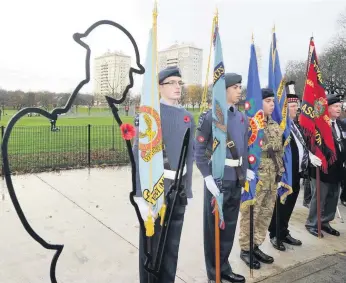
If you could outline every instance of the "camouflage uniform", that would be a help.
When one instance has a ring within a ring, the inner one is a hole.
[[[277,123],[269,116],[263,132],[265,136],[262,147],[262,151],[261,162],[258,171],[258,175],[261,183],[259,188],[256,192],[256,201],[254,207],[254,245],[259,246],[264,242],[269,224],[270,223],[277,194],[277,187],[278,185],[277,178],[281,178],[284,171],[283,161],[282,158],[284,153],[283,140],[283,131]],[[241,249],[245,251],[249,251],[250,243],[250,235],[249,231],[250,223],[250,210],[248,206],[243,210],[241,210],[240,227],[240,233],[239,240]],[[274,151],[275,159],[277,164],[275,164],[270,156],[270,149]]]

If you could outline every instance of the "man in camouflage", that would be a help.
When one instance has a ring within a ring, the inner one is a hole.
[[[259,246],[264,242],[277,196],[277,191],[278,183],[282,176],[284,169],[282,157],[284,153],[283,140],[283,131],[277,123],[272,119],[271,115],[274,109],[274,92],[270,89],[262,89],[263,108],[265,121],[264,134],[264,138],[262,146],[262,153],[260,165],[258,169],[259,183],[256,192],[256,201],[254,207],[253,224],[254,222],[254,252],[253,269],[260,269],[260,262],[269,264],[274,262],[274,259],[260,250]],[[250,215],[250,208],[248,206],[241,210],[240,227],[240,234],[239,239],[241,250],[240,257],[249,267],[250,263],[250,233],[249,229]]]

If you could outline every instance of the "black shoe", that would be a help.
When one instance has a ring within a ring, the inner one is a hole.
[[[322,230],[329,234],[336,236],[340,236],[340,233],[329,225],[328,223],[327,225],[323,225],[321,228],[321,230]]]
[[[307,231],[311,234],[316,237],[318,237],[318,229],[314,228],[310,228],[306,227]],[[321,238],[325,237],[324,236],[322,232],[321,233]]]
[[[346,207],[346,201],[342,200],[340,200],[341,204]]]
[[[270,239],[270,241],[275,249],[279,250],[280,251],[285,251],[286,249],[281,240],[279,243],[279,244],[278,246],[277,239],[278,238],[274,237]]]
[[[304,202],[303,201],[303,206],[304,206],[309,209],[310,205],[310,203]]]
[[[262,251],[260,250],[258,246],[255,246],[254,249],[254,255],[258,261],[269,264],[273,263],[274,261],[273,257],[270,256],[266,254]]]
[[[222,283],[229,283],[227,282],[235,283],[233,282],[243,283],[245,282],[245,278],[241,275],[235,274],[236,273],[232,273],[230,274],[225,274],[223,275],[221,274]]]
[[[248,251],[241,250],[240,257],[246,264],[249,268],[250,266],[250,252]],[[260,263],[255,257],[254,255],[253,257],[253,269],[260,269]]]
[[[301,246],[302,244],[303,243],[299,240],[294,238],[289,234],[284,238],[283,237],[282,242],[292,245],[297,246]]]

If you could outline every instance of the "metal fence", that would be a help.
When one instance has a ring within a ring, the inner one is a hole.
[[[117,125],[87,125],[85,126],[60,126],[57,131],[52,131],[50,126],[14,127],[9,140],[8,149],[9,162],[12,174],[21,173],[28,173],[64,169],[69,169],[113,165],[125,165],[130,163],[125,142],[122,138],[120,130]],[[4,133],[5,127],[1,126],[1,133]]]

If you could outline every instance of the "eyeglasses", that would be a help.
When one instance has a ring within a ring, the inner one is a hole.
[[[163,85],[171,85],[172,86],[178,84],[179,86],[183,86],[184,84],[184,82],[180,81],[168,81],[170,82],[162,83],[160,84]]]

